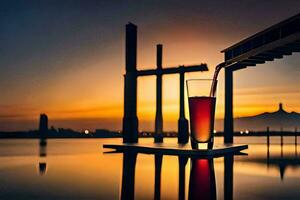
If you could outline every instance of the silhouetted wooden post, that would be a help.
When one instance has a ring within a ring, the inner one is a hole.
[[[297,130],[297,126],[295,129],[295,144],[297,147],[297,133],[298,135]]]
[[[281,146],[283,146],[283,128],[281,126],[280,130],[280,134]]]
[[[138,121],[136,108],[137,102],[137,69],[136,65],[137,45],[137,26],[131,23],[126,25],[126,73],[124,77],[125,78],[124,97],[124,106],[123,129],[123,143],[133,143],[138,142]]]
[[[180,67],[180,111],[178,123],[178,143],[182,143],[183,144],[188,143],[189,138],[188,127],[188,121],[185,117],[184,96],[184,79],[185,81],[184,75],[185,71],[184,70],[184,66],[180,66],[179,69]]]
[[[233,123],[233,70],[232,70],[229,68],[225,68],[225,108],[224,127],[224,142],[227,143],[233,143],[233,136],[234,132]]]
[[[185,117],[184,106],[184,73],[189,72],[204,71],[208,71],[207,65],[202,63],[202,64],[197,65],[185,66],[174,67],[164,68],[154,69],[138,70],[137,72],[137,76],[147,76],[154,75],[158,76],[166,74],[180,74],[180,116],[178,122],[178,142],[181,143],[187,143],[189,138],[188,131],[188,122]],[[158,83],[157,90],[157,109],[158,109],[156,117],[156,124],[157,130],[156,128],[157,133],[163,133],[162,127],[163,127],[162,119],[161,106],[161,93],[162,83],[158,77],[157,82]],[[161,61],[160,57],[162,54],[162,46],[158,45],[158,66],[161,65]],[[162,142],[163,138],[163,134],[156,134],[155,138],[155,142]],[[161,47],[161,52],[160,50]]]
[[[267,127],[267,167],[269,167],[270,157],[270,127]]]
[[[179,191],[178,196],[179,194],[178,199],[180,200],[184,200],[185,198],[185,172],[186,166],[188,159],[187,157],[178,156],[179,166]]]
[[[270,144],[270,134],[269,127],[267,127],[267,146],[271,145]]]
[[[294,144],[295,148],[295,155],[297,158],[297,133],[298,135],[297,131],[297,127],[295,127],[295,146]]]
[[[160,199],[161,183],[161,176],[162,160],[163,156],[159,154],[156,154],[155,157],[155,185],[154,198],[155,200],[159,200]]]
[[[281,126],[280,131],[280,138],[281,152],[281,159],[283,156],[283,129]]]
[[[157,65],[156,84],[156,107],[155,126],[155,134],[154,139],[155,137],[155,142],[163,142],[163,125],[162,106],[162,50],[163,46],[160,44],[158,44],[157,47]]]
[[[269,150],[270,146],[270,130],[268,126],[266,131],[267,133],[267,167],[269,167],[269,158],[270,154]]]
[[[205,64],[178,67],[162,68],[162,44],[157,45],[157,69],[137,70],[137,26],[131,23],[126,25],[126,72],[124,76],[124,109],[123,126],[122,130],[123,134],[123,143],[138,143],[138,127],[137,108],[136,110],[137,102],[137,77],[142,76],[157,75],[157,95],[155,127],[155,142],[163,142],[162,102],[162,74],[171,74],[180,73],[182,82],[180,87],[181,91],[180,101],[183,106],[180,106],[181,111],[180,112],[181,119],[179,120],[180,128],[179,132],[184,129],[183,135],[188,138],[188,130],[187,121],[184,116],[184,73],[187,72],[204,71],[208,71],[207,65]],[[186,143],[189,141],[179,139],[180,143]]]

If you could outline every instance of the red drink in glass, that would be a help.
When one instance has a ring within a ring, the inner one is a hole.
[[[202,96],[204,97],[189,97],[189,109],[190,113],[191,135],[193,141],[194,139],[194,142],[201,143],[206,143],[211,141],[213,134],[214,121],[215,111],[215,106],[216,98],[214,97],[206,97]]]
[[[191,143],[192,149],[199,149],[200,146],[199,143],[207,143],[207,149],[213,149],[213,144],[214,136],[213,138],[214,123],[216,96],[217,80],[207,79],[190,79],[192,80],[187,80],[188,98],[189,105],[190,123],[191,139]]]

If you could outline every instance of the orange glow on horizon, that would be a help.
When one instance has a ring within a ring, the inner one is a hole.
[[[53,77],[47,77],[43,80],[28,81],[28,85],[22,83],[10,89],[9,94],[2,97],[0,107],[0,122],[6,121],[37,120],[40,113],[46,113],[50,120],[103,119],[114,121],[113,125],[106,126],[99,123],[91,127],[83,127],[91,130],[95,127],[113,129],[120,129],[123,112],[123,90],[124,84],[123,75],[125,71],[124,60],[124,38],[120,38],[103,51],[99,48],[100,56],[94,52],[88,52],[79,58],[66,57],[60,64],[65,72]],[[187,73],[185,78],[212,78],[214,67],[223,60],[223,55],[218,51],[232,43],[232,40],[210,30],[203,30],[203,26],[184,26],[176,33],[177,27],[167,27],[169,30],[160,30],[160,33],[148,33],[146,28],[141,25],[139,34],[138,47],[138,69],[155,68],[156,56],[155,44],[164,43],[163,58],[163,67],[177,66],[183,64],[194,64],[207,62],[210,72]],[[286,81],[281,84],[276,82],[279,86],[275,88],[273,76],[282,78],[282,73],[273,71],[275,67],[270,64],[265,64],[263,68],[248,69],[237,73],[234,82],[234,116],[237,117],[254,115],[259,113],[276,111],[279,102],[283,102],[286,110],[300,112],[300,106],[299,102],[300,92],[297,88],[290,89],[296,84]],[[155,114],[155,76],[138,78],[138,96],[137,113],[142,126],[143,122],[150,122],[154,124]],[[165,75],[163,79],[163,116],[164,122],[177,122],[179,113],[179,81],[178,75]],[[223,72],[221,71],[219,78],[216,112],[216,118],[221,120],[224,116],[224,87]],[[188,105],[186,96],[185,101],[185,112],[188,119]],[[285,61],[279,61],[280,66],[287,65]],[[153,129],[152,124],[144,127],[149,130]]]

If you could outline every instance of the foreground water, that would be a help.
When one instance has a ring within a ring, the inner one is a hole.
[[[10,139],[0,140],[0,199],[121,199],[121,194],[124,199],[179,199],[188,199],[188,197],[204,197],[222,199],[300,199],[300,161],[297,157],[297,151],[293,137],[285,137],[283,146],[281,146],[279,137],[273,137],[268,149],[264,137],[246,137],[242,138],[235,138],[236,143],[249,143],[249,150],[243,151],[249,155],[220,158],[216,158],[207,162],[207,166],[200,163],[198,171],[194,168],[191,174],[191,159],[186,160],[173,156],[156,157],[152,155],[138,154],[136,159],[129,155],[103,153],[109,151],[102,148],[103,143],[120,143],[121,139],[49,139],[46,147],[41,147],[38,140],[30,139]],[[196,174],[208,174],[206,180],[195,179]],[[151,143],[153,139],[140,139],[141,143]],[[176,143],[176,139],[166,139],[166,143]],[[209,181],[210,185],[203,185],[203,181]],[[223,138],[217,138],[217,143],[221,143]]]

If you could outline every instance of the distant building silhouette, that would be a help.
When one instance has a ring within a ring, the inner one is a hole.
[[[277,111],[284,111],[283,106],[283,104],[281,103],[279,103],[279,110]]]
[[[40,141],[40,145],[46,145],[46,139],[48,131],[48,116],[45,114],[41,114],[40,117],[39,127]]]
[[[48,130],[48,116],[46,114],[42,114],[40,115],[39,130],[41,132],[47,132]]]

